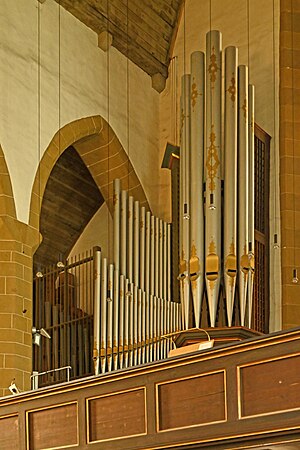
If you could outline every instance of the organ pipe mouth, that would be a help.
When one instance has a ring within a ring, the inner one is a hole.
[[[177,278],[179,281],[183,281],[185,279],[186,275],[184,273],[180,273]]]
[[[297,284],[299,280],[298,277],[297,273],[297,269],[293,269],[293,277],[292,282],[295,284]]]
[[[191,281],[194,281],[199,277],[200,273],[201,272],[192,272],[194,273],[190,273],[189,277]]]
[[[185,202],[184,205],[183,217],[185,220],[189,220],[190,219],[190,215],[188,213],[188,206]]]
[[[210,195],[210,200],[209,209],[211,210],[215,210],[216,208],[214,201],[214,195],[212,192]]]

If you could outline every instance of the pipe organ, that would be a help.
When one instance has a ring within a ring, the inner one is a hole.
[[[107,258],[102,258],[100,249],[95,249],[94,260],[94,347],[93,352],[95,375],[166,358],[171,347],[171,341],[160,336],[181,330],[181,304],[171,301],[171,278],[170,274],[171,260],[171,225],[154,216],[130,196],[125,190],[121,190],[120,180],[116,179],[114,183],[113,210],[113,241],[114,245],[113,256],[113,263],[109,264]]]
[[[183,325],[187,330],[190,325],[190,307],[192,301],[194,314],[193,321],[199,327],[203,297],[206,293],[209,312],[210,324],[213,328],[216,324],[218,304],[222,285],[226,300],[225,305],[228,326],[232,326],[235,302],[239,301],[240,325],[251,327],[254,266],[254,87],[248,84],[248,67],[238,64],[238,49],[232,46],[225,48],[224,64],[222,57],[221,32],[213,30],[206,34],[206,54],[197,50],[191,56],[191,73],[182,75],[181,91],[180,194],[180,259],[179,276],[183,321]]]

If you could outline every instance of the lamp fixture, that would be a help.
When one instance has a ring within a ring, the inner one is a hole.
[[[47,331],[43,328],[37,329],[36,327],[32,327],[33,344],[39,346],[40,346],[42,336],[48,339],[51,339],[51,337]]]
[[[15,395],[20,393],[20,391],[15,383],[15,380],[12,380],[11,384],[8,388],[12,395]]]

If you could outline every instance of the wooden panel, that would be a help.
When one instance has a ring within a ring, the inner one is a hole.
[[[89,434],[88,442],[107,440],[137,435],[146,433],[145,393],[145,388],[135,389],[137,390],[116,393],[88,400]]]
[[[5,417],[0,417],[0,450],[19,450],[19,436],[18,417],[16,414],[15,416]]]
[[[274,412],[300,408],[300,385],[299,381],[300,367],[300,355],[241,367],[240,370],[240,417],[266,414]]]
[[[187,427],[222,421],[226,420],[226,408],[225,387],[224,372],[219,372],[171,382],[158,385],[158,431]]]
[[[28,432],[29,450],[49,449],[51,448],[72,446],[78,444],[77,408],[77,403],[72,403],[28,412]]]

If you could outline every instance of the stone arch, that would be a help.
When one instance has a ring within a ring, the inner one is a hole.
[[[10,176],[3,151],[0,145],[0,216],[8,216],[16,218],[16,211],[14,198]]]
[[[75,148],[88,168],[111,212],[112,210],[113,186],[113,181],[116,177],[121,179],[123,189],[128,190],[130,194],[144,206],[149,209],[145,193],[130,161],[125,151],[115,133],[108,123],[100,115],[75,120],[64,126],[56,133],[41,159],[35,178],[31,196],[29,220],[29,225],[38,230],[42,200],[48,179],[52,170],[58,159],[65,150],[71,146]]]

